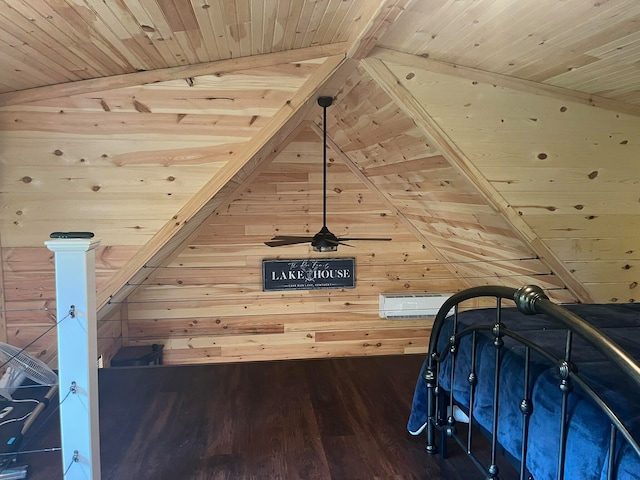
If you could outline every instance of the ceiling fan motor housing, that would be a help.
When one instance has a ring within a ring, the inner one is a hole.
[[[314,251],[321,252],[330,252],[337,251],[339,241],[335,235],[329,231],[325,225],[313,238],[311,244]]]

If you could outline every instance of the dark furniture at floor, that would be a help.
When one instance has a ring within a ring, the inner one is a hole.
[[[518,290],[505,287],[477,287],[454,295],[443,306],[435,320],[429,349],[415,393],[409,425],[410,432],[418,433],[424,425],[427,435],[427,452],[446,452],[448,439],[455,439],[488,478],[501,478],[495,461],[497,453],[504,453],[519,469],[521,479],[636,479],[640,478],[640,335],[640,304],[582,305],[559,306],[548,300],[540,288],[528,287]],[[486,465],[477,460],[471,448],[473,433],[463,438],[457,435],[460,415],[454,415],[459,410],[469,418],[472,432],[480,432],[492,440],[492,454]],[[464,311],[465,301],[486,296],[494,297],[496,307]],[[453,307],[455,314],[446,317]]]
[[[146,345],[126,346],[122,347],[110,361],[110,365],[113,367],[134,366],[157,365],[162,365],[163,361],[163,349],[164,345],[160,344],[154,344],[150,345]]]

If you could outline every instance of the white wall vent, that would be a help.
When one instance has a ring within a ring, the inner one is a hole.
[[[379,315],[381,318],[394,319],[412,319],[434,317],[442,305],[453,293],[418,293],[408,294],[386,293],[384,294],[379,294]]]

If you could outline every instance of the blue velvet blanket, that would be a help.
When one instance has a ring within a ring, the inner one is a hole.
[[[557,479],[561,397],[558,369],[534,351],[531,357],[529,386],[534,410],[530,418],[527,467],[536,480]],[[577,385],[570,397],[568,408],[568,428],[565,479],[607,479],[610,424],[608,419]],[[636,439],[640,439],[640,392],[628,382],[616,366],[596,351],[584,340],[574,337],[572,359],[579,369],[579,375],[613,408]],[[519,461],[521,454],[522,416],[519,406],[523,396],[524,347],[506,337],[502,355],[500,382],[501,394],[498,407],[498,442],[509,455]],[[605,305],[571,305],[566,307],[606,334],[636,359],[640,361],[640,304],[609,304]],[[489,333],[479,335],[476,350],[476,371],[478,382],[473,408],[474,420],[487,431],[491,430],[493,411],[494,367],[496,351]],[[533,341],[562,358],[566,340],[566,330],[543,315],[526,316],[511,308],[502,308],[502,321],[507,328]],[[470,389],[467,379],[471,363],[471,336],[461,338],[455,366],[454,397],[463,410],[469,407]],[[640,461],[627,442],[618,438],[615,454],[616,479],[640,479]],[[408,427],[409,432],[419,435],[426,423],[426,388],[421,371],[416,387]],[[461,312],[458,317],[458,331],[472,324],[491,324],[496,320],[495,308]],[[451,360],[449,355],[441,365],[439,380],[441,386],[447,391],[451,389],[450,378]],[[448,321],[441,332],[438,351],[444,351],[453,326]]]

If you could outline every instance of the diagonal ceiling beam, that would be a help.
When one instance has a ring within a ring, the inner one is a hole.
[[[304,130],[308,128],[309,121],[305,120],[298,124],[279,145],[274,148],[260,162],[249,162],[235,177],[239,177],[244,174],[242,179],[235,178],[224,186],[210,201],[207,205],[207,210],[212,209],[208,217],[224,210],[243,192],[248,188],[252,183],[287,146],[294,139]],[[138,288],[144,284],[148,285],[157,275],[161,271],[160,266],[165,266],[172,262],[198,235],[207,225],[204,220],[162,260],[162,265],[156,264],[148,265],[136,275],[136,280],[128,283],[134,287],[126,296],[132,295]],[[144,272],[150,270],[149,274]]]
[[[361,18],[368,18],[368,20],[361,30],[354,35],[348,41],[349,46],[347,52],[347,58],[360,59],[365,58],[401,14],[406,11],[416,0],[387,0],[385,1],[370,1],[366,8],[369,10],[361,14]]]
[[[267,67],[287,63],[298,62],[337,55],[346,53],[347,43],[335,43],[272,53],[211,62],[146,71],[65,83],[0,94],[0,107],[68,96],[135,86],[213,74],[221,74],[250,69]]]
[[[592,302],[592,298],[588,292],[566,267],[544,243],[531,228],[504,199],[449,137],[425,109],[399,81],[390,70],[379,58],[367,58],[360,63],[367,72],[394,101],[416,124],[430,141],[439,148],[445,158],[455,167],[475,186],[491,207],[501,215],[512,228],[514,232],[529,245],[533,250],[564,283],[569,290],[581,301],[587,303]]]
[[[243,168],[248,167],[250,171],[258,165],[283,143],[284,139],[308,116],[315,103],[311,101],[330,79],[333,74],[345,60],[345,55],[337,55],[328,58],[311,76],[292,98],[287,102],[262,130],[226,163],[224,167],[197,192],[173,218],[164,225],[109,281],[98,294],[98,319],[103,318],[114,310],[114,305],[128,296],[145,277],[144,266],[160,266],[167,257],[216,209],[217,202],[211,201]]]
[[[347,154],[327,135],[327,144],[341,159],[347,166],[370,191],[375,194],[378,198],[388,209],[392,211],[401,222],[423,245],[426,251],[437,260],[443,260],[442,256],[436,247],[434,247],[430,241],[406,216],[401,210],[396,207],[392,200],[382,191],[364,174]],[[447,261],[444,265],[454,278],[458,278],[467,288],[471,286],[467,280],[463,278],[459,278],[454,266]],[[317,125],[312,122],[311,127],[316,134],[323,139],[323,130]]]
[[[463,66],[382,48],[377,47],[371,51],[370,56],[386,62],[399,64],[425,70],[503,87],[525,92],[596,107],[640,117],[640,105],[636,105],[548,84],[536,82],[506,75]]]

